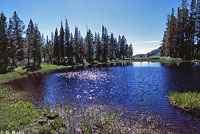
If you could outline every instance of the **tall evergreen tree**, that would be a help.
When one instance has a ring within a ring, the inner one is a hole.
[[[74,49],[75,59],[76,63],[80,62],[79,52],[80,48],[79,44],[80,46],[79,37],[79,32],[77,27],[75,27],[74,41]]]
[[[116,49],[115,52],[116,50],[116,57],[119,59],[121,59],[120,54],[120,48],[121,40],[121,36],[119,35]]]
[[[68,47],[68,55],[69,55],[68,59],[68,63],[71,64],[73,63],[73,59],[74,55],[73,57],[74,53],[73,55],[74,51],[73,49],[74,43],[74,41],[72,33],[71,33],[69,46]]]
[[[71,54],[70,49],[70,32],[67,19],[66,20],[65,24],[66,22],[65,27],[65,49],[66,47],[65,53],[66,51],[65,55],[66,55],[68,59],[68,63],[72,62],[70,61],[69,61],[71,56],[69,55],[71,55],[70,52]]]
[[[53,51],[54,53],[53,49],[54,51],[53,42],[52,40],[54,39],[50,40],[49,41],[48,37],[47,35],[46,42],[45,49],[46,47],[45,51],[46,55],[46,59],[48,63],[53,64]]]
[[[162,44],[160,51],[160,56],[167,56],[165,55],[166,45],[166,36],[167,34],[166,33],[168,32],[164,31],[164,34],[162,42],[161,46]]]
[[[107,61],[108,56],[109,54],[108,55],[109,51],[109,47],[108,49],[109,42],[109,39],[108,32],[106,28],[107,27],[102,26],[102,40],[103,54],[102,55],[103,61]]]
[[[14,42],[13,35],[13,22],[11,18],[9,19],[8,32],[8,53],[10,64],[10,69],[12,70],[17,66],[16,61],[15,52],[16,54],[16,48],[13,42]]]
[[[165,46],[167,50],[164,52],[166,52],[166,56],[168,56],[176,58],[177,56],[177,45],[178,41],[177,38],[178,40],[177,25],[177,20],[175,16],[174,15],[174,10],[172,7],[172,12],[169,18],[168,19],[168,25],[166,39],[166,43],[165,41],[166,45],[165,43],[166,46]]]
[[[89,63],[92,63],[93,61],[94,51],[93,36],[91,30],[89,29],[87,33],[86,40],[85,41],[86,51],[85,49],[86,53],[86,58]]]
[[[65,64],[66,63],[65,58],[65,48],[64,35],[64,30],[62,22],[61,23],[60,34],[59,38],[60,36],[59,40],[60,38],[59,42],[60,46],[59,44],[60,48],[60,59],[62,64]]]
[[[171,15],[169,19],[168,17],[168,22],[166,31],[163,38],[163,41],[161,49],[161,56],[168,56],[176,58],[177,57],[185,59],[189,59],[188,60],[195,57],[195,55],[198,55],[198,47],[196,47],[196,45],[198,41],[198,36],[197,32],[198,26],[198,21],[197,17],[198,11],[198,1],[194,0],[191,1],[190,8],[190,12],[189,12],[187,0],[182,0],[181,8],[180,6],[178,9],[177,19],[174,15],[174,10],[172,10],[172,14]]]
[[[40,67],[42,60],[42,55],[41,54],[42,44],[43,46],[42,41],[40,31],[39,32],[38,26],[39,25],[35,24],[34,41],[35,44],[34,45],[35,52],[34,59],[34,68],[36,69],[40,68]]]
[[[134,45],[130,44],[128,50],[128,57],[131,58],[132,58],[133,54],[133,46]]]
[[[3,12],[2,14],[1,12],[0,17],[0,73],[4,73],[8,70],[7,69],[9,62],[7,50],[8,50],[8,45],[7,30],[7,26],[6,17]]]
[[[43,62],[46,62],[46,58],[45,45],[45,40],[44,35],[43,33],[41,38],[43,46],[42,47],[42,54]]]
[[[20,62],[21,61],[24,59],[24,54],[23,39],[23,32],[25,27],[23,21],[21,20],[15,10],[13,17],[12,16],[13,26],[13,41],[14,45],[16,48],[16,55],[15,53],[16,60]]]
[[[59,42],[58,31],[56,27],[54,38],[54,63],[56,64],[60,64],[60,55]]]
[[[101,61],[102,57],[102,49],[100,37],[99,33],[95,33],[95,44],[96,52],[95,50],[96,54],[96,60]]]
[[[32,20],[30,20],[29,23],[28,27],[26,31],[26,37],[27,51],[27,71],[31,70],[30,69],[30,61],[33,56],[32,49],[33,51],[34,45],[34,33],[35,35],[34,31],[35,33],[34,29],[34,25]]]
[[[124,35],[123,35],[121,40],[120,43],[120,60],[121,58],[124,59],[126,54],[126,49],[125,48],[127,44],[127,41]]]
[[[119,51],[118,47],[118,43],[116,38],[114,38],[114,45],[113,49],[114,53],[114,57],[113,57],[116,61],[117,56],[118,52],[119,54],[118,49]]]
[[[81,35],[79,30],[79,62],[82,63],[83,63],[84,53],[84,45],[83,47],[84,43],[83,38]]]
[[[111,33],[110,40],[110,46],[109,44],[110,48],[110,51],[109,49],[110,53],[110,60],[113,60],[114,59],[115,49],[114,48],[115,44],[114,37],[113,33]]]
[[[187,8],[188,5],[187,0],[182,0],[181,13],[182,11],[181,16],[182,14],[181,19],[181,30],[183,31],[183,35],[181,39],[182,45],[182,53],[181,58],[189,58],[189,57],[188,53],[191,53],[187,51],[190,49],[188,49],[189,45],[188,38],[189,38],[189,34],[187,29],[188,23],[188,14],[189,12]]]
[[[200,0],[197,0],[196,13],[196,41],[195,41],[197,45],[196,51],[195,52],[196,58],[199,58],[200,60]]]
[[[195,45],[195,41],[196,27],[196,0],[192,0],[190,7],[190,13],[188,27],[187,31],[188,29],[188,35],[189,33],[188,38],[188,46],[189,44],[188,48],[189,50],[187,51],[190,51],[189,57],[192,58],[194,58]]]

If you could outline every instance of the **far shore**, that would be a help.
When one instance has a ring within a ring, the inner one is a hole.
[[[122,60],[117,59],[111,60],[106,61],[108,62],[100,62],[95,60],[91,63],[84,62],[84,65],[82,64],[64,65],[58,65],[48,64],[44,63],[42,64],[40,69],[33,71],[31,71],[27,72],[25,67],[23,66],[16,68],[11,72],[8,72],[4,74],[0,74],[0,83],[1,83],[16,79],[17,78],[21,78],[26,77],[30,74],[42,72],[46,72],[56,70],[70,68],[78,66],[82,66],[95,65],[107,64],[129,62],[152,62],[169,63],[180,63],[187,62],[194,63],[199,62],[200,64],[200,60],[196,59],[190,60],[183,60],[179,58],[162,57],[158,56],[152,56],[148,57],[132,58],[125,58]]]

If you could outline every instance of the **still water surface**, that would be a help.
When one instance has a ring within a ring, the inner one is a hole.
[[[31,75],[27,78],[13,81],[9,84],[13,86],[17,89],[24,90],[30,92],[30,100],[36,105],[41,103],[45,104],[49,103],[53,105],[60,103],[82,105],[89,105],[96,102],[101,103],[108,103],[120,109],[124,109],[127,111],[139,111],[139,113],[143,113],[150,112],[158,115],[170,125],[167,127],[175,127],[176,131],[183,133],[200,133],[200,116],[186,113],[171,106],[167,97],[170,92],[175,91],[182,92],[190,90],[200,91],[200,63],[194,63],[168,64],[141,62],[135,62],[133,63],[124,63],[98,66],[94,67],[86,68],[67,69],[47,74],[39,74]]]

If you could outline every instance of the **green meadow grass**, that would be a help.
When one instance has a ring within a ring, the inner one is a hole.
[[[34,107],[32,103],[21,101],[0,101],[0,130],[9,131],[20,131],[24,129],[24,126],[28,125],[31,122],[37,118],[38,118],[42,110],[38,110],[34,109]]]
[[[31,71],[29,72],[28,73],[24,67],[20,67],[16,68],[11,72],[6,73],[4,74],[0,74],[0,82],[1,82],[14,79],[23,77],[27,75],[28,74],[39,72],[44,72],[54,70],[68,68],[72,67],[70,66],[56,65],[46,64],[42,64],[41,67],[41,69],[31,72]]]
[[[169,96],[172,102],[173,101],[177,103],[177,106],[181,107],[179,108],[184,107],[182,108],[186,107],[190,109],[188,110],[198,110],[199,112],[200,108],[200,93],[194,92],[188,92],[180,93],[174,92],[169,95]]]

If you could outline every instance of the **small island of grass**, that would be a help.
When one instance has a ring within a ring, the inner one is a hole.
[[[194,92],[188,92],[180,93],[174,92],[170,94],[169,97],[170,103],[174,106],[187,112],[198,113],[196,114],[200,113],[200,93]]]

